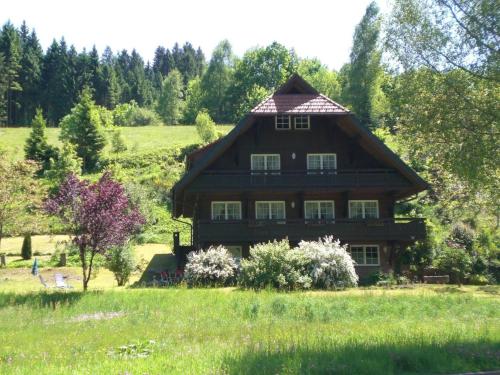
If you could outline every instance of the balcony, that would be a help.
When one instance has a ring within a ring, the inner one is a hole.
[[[306,188],[351,188],[355,187],[396,189],[410,187],[410,182],[393,169],[344,169],[340,170],[287,170],[273,171],[213,170],[207,170],[197,177],[188,189],[193,192],[213,191],[256,190],[274,188],[282,190],[294,190]]]
[[[247,242],[254,243],[267,241],[275,239],[281,239],[287,237],[290,241],[313,240],[326,235],[331,235],[344,241],[387,241],[391,240],[400,241],[412,241],[425,238],[426,232],[424,218],[397,218],[395,219],[372,219],[368,220],[338,219],[332,221],[296,220],[277,220],[273,221],[261,220],[218,221],[204,220],[198,221],[197,226],[198,239],[199,243],[210,242],[214,243],[235,242]]]

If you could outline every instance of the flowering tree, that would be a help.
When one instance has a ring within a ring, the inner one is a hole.
[[[144,223],[144,219],[137,209],[131,206],[128,198],[123,188],[119,183],[112,180],[110,173],[105,173],[97,183],[90,184],[86,181],[79,180],[75,175],[69,174],[60,186],[59,191],[54,197],[47,200],[45,207],[48,213],[58,216],[68,225],[73,236],[73,243],[78,247],[83,273],[83,289],[87,290],[92,271],[93,260],[96,254],[105,255],[112,247],[123,245],[134,231]]]

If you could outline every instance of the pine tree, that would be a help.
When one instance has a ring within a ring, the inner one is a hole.
[[[166,124],[178,124],[181,115],[182,103],[182,91],[183,87],[181,74],[178,70],[174,70],[163,80],[162,89],[157,105],[157,112]]]
[[[350,57],[350,62],[343,92],[344,101],[351,107],[353,111],[364,125],[369,126],[375,126],[372,114],[372,109],[374,98],[379,90],[380,76],[382,72],[380,64],[381,53],[378,47],[378,42],[380,31],[380,24],[379,9],[376,3],[372,2],[367,8],[365,14],[355,30],[353,41],[353,45]]]
[[[45,177],[52,181],[57,187],[70,173],[79,176],[82,172],[82,159],[77,156],[76,150],[74,145],[68,142],[64,142],[62,146],[59,150],[57,159],[52,160],[51,167],[49,170],[45,172]]]
[[[6,109],[7,105],[6,96],[8,83],[7,76],[7,68],[5,63],[5,59],[2,53],[0,51],[0,124],[3,124],[7,122],[7,111]]]
[[[30,134],[25,143],[25,156],[27,160],[33,160],[41,163],[42,167],[42,170],[47,170],[50,166],[51,158],[55,158],[55,150],[48,144],[45,132],[46,128],[46,123],[41,108],[38,108],[32,123],[32,129]]]
[[[7,123],[12,124],[17,123],[17,112],[19,96],[19,92],[23,90],[19,82],[19,74],[21,54],[21,45],[19,33],[11,23],[7,22],[3,27],[0,33],[0,53],[3,53],[5,68],[5,75],[7,84],[6,97],[6,107]]]
[[[21,252],[22,259],[27,260],[31,259],[32,257],[32,247],[31,234],[25,234],[22,245]]]
[[[23,23],[21,30],[22,54],[20,63],[19,82],[22,88],[20,95],[20,109],[19,124],[29,124],[31,120],[35,115],[36,108],[41,105],[41,74],[43,58],[43,51],[34,30],[29,34],[27,26]]]
[[[102,151],[106,144],[106,140],[101,119],[97,107],[92,99],[91,90],[85,87],[81,94],[79,102],[61,122],[61,133],[60,137],[62,141],[66,141],[75,145],[77,154],[83,160],[83,171],[88,172],[96,170],[101,157]]]

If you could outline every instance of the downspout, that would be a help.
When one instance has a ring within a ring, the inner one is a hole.
[[[187,225],[190,227],[190,246],[193,246],[193,227],[192,223],[177,219],[175,216],[176,205],[175,202],[176,202],[175,195],[175,190],[172,190],[172,219],[177,222]]]

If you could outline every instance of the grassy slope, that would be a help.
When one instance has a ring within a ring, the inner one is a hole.
[[[449,373],[500,368],[500,332],[498,287],[488,287],[489,294],[476,288],[422,287],[411,290],[352,290],[344,292],[285,293],[240,291],[232,289],[203,290],[176,288],[172,289],[126,290],[87,293],[21,294],[0,293],[0,374],[80,374],[141,373],[196,374],[214,373],[243,374],[308,373],[371,374]],[[123,349],[129,356],[120,356],[118,347],[129,344],[143,344],[153,351],[145,358],[138,358],[135,348]],[[94,313],[120,312],[121,316],[104,319],[105,315],[88,320]]]
[[[122,127],[122,132],[129,150],[133,150],[143,151],[161,147],[182,146],[201,142],[194,126],[146,126],[144,127]],[[24,143],[30,132],[30,128],[4,128],[0,127],[0,149],[3,148],[16,159],[22,159],[24,156]],[[58,139],[59,129],[55,128],[47,128],[48,142],[59,146],[60,143]],[[233,126],[228,125],[220,125],[218,129],[226,134]]]

